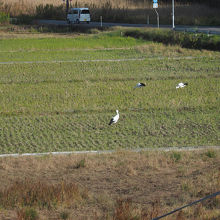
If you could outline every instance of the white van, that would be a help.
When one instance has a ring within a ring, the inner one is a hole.
[[[90,12],[88,8],[71,8],[68,13],[67,16],[67,21],[70,25],[70,23],[75,23],[79,24],[81,22],[85,22],[89,23],[91,20],[90,16]]]

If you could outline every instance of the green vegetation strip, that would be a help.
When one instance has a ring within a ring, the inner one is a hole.
[[[112,34],[88,37],[89,44],[88,48],[104,48],[108,41],[115,40],[115,45],[109,43],[109,48],[112,46],[124,49],[76,51],[72,50],[65,54],[64,50],[69,47],[73,49],[86,47],[81,43],[82,37],[70,39],[62,39],[62,46],[59,39],[53,39],[53,44],[48,43],[48,39],[35,39],[34,44],[29,44],[32,39],[27,39],[26,47],[28,51],[37,49],[45,50],[55,44],[62,52],[47,51],[46,54],[42,53],[42,59],[78,59],[83,57],[100,59],[108,59],[117,58],[124,59],[140,57],[162,57],[162,59],[129,60],[125,62],[111,62],[103,61],[99,62],[53,63],[34,63],[6,64],[1,66],[0,73],[0,154],[84,150],[108,150],[124,148],[128,149],[137,148],[153,147],[204,146],[219,145],[220,132],[219,131],[220,87],[219,60],[220,54],[216,52],[185,50],[178,47],[170,47],[159,44],[146,43],[130,38],[126,38]],[[27,53],[18,51],[7,55],[5,60],[10,61],[10,54],[12,60],[41,60],[40,51]],[[108,126],[109,119],[114,115],[117,108],[120,113],[119,122],[113,126]],[[181,81],[187,81],[190,85],[179,91],[174,87]],[[9,40],[1,40],[4,51],[13,49]],[[13,39],[17,49],[22,48],[26,40]],[[139,89],[134,89],[135,84],[141,81],[147,83],[147,87]],[[182,57],[191,56],[195,59],[171,59],[177,56]],[[0,52],[2,57],[4,52]]]
[[[161,43],[174,45],[176,44],[181,46],[182,47],[196,49],[205,49],[217,51],[220,51],[220,37],[218,36],[210,36],[206,34],[194,34],[181,32],[177,32],[170,30],[159,30],[151,29],[150,32],[148,28],[143,30],[137,29],[138,30],[133,30],[125,31],[125,36],[133,37],[139,39],[144,39],[150,41],[162,42]]]
[[[104,34],[90,35],[81,35],[77,37],[73,36],[74,37],[69,36],[59,37],[59,36],[52,38],[53,37],[47,38],[41,38],[39,35],[39,38],[26,38],[4,39],[0,39],[0,45],[1,51],[13,51],[18,50],[22,51],[39,50],[65,50],[63,49],[69,50],[70,48],[79,49],[91,49],[96,48],[94,49],[100,48],[98,49],[107,48],[115,48],[128,47],[140,45],[144,44],[143,40],[137,40],[130,37],[127,38],[121,37],[119,32],[112,33]]]

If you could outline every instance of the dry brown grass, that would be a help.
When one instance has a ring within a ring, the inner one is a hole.
[[[18,207],[23,207],[27,206],[43,208],[50,209],[59,205],[63,204],[70,205],[80,201],[87,197],[86,194],[87,191],[80,191],[77,185],[72,182],[68,183],[64,181],[59,182],[54,184],[49,184],[43,180],[39,181],[35,180],[31,180],[29,177],[24,179],[20,180],[19,179],[12,183],[6,190],[2,191],[0,200],[0,204],[5,208]]]
[[[142,3],[141,2],[135,3],[131,1],[121,0],[101,0],[103,1],[95,0],[84,0],[76,1],[78,0],[73,0],[69,2],[72,5],[78,4],[83,6],[84,5],[95,5],[98,7],[108,4],[112,4],[110,5],[114,8],[140,8],[153,5],[151,3],[151,2],[146,1]],[[46,4],[52,4],[56,6],[61,4],[65,4],[66,3],[61,0],[45,0],[47,1],[41,0],[37,0],[33,1],[29,0],[21,0],[23,1],[15,0],[1,0],[2,3],[13,4],[26,5],[30,5],[34,7],[41,4],[45,5]]]
[[[17,214],[24,215],[25,207],[30,207],[36,210],[40,219],[47,219],[52,215],[56,220],[66,215],[70,219],[134,219],[135,215],[138,219],[150,219],[212,193],[220,189],[220,151],[215,151],[185,152],[181,153],[177,152],[145,152],[135,153],[124,151],[120,151],[112,154],[92,155],[77,155],[55,156],[31,157],[7,158],[0,158],[0,177],[1,181],[0,190],[1,209],[0,210],[0,219],[4,219],[7,217],[13,219],[19,219]],[[173,215],[173,219],[209,219],[220,216],[220,196],[206,201],[199,205],[193,206]]]
[[[14,16],[16,16],[22,13],[25,14],[33,14],[35,11],[36,6],[41,5],[51,4],[55,6],[64,5],[66,3],[61,0],[45,0],[47,1],[41,0],[37,0],[33,1],[29,0],[21,0],[23,1],[15,0],[1,0],[0,3],[0,7],[4,8],[5,10],[9,12]],[[128,4],[128,2],[123,0],[110,0],[112,1],[106,0],[101,1],[97,0],[84,0],[80,1],[72,1],[70,2],[71,6],[77,5],[80,7],[88,6],[88,5],[92,7],[99,8],[106,7],[107,5],[111,7],[112,8],[130,8],[134,9],[140,7],[140,4]]]
[[[148,17],[150,24],[157,24],[156,16],[155,12],[152,7],[152,1],[138,1],[116,0],[105,0],[101,1],[97,0],[84,0],[80,1],[74,0],[70,2],[70,7],[89,7],[91,11],[92,19],[94,21],[99,21],[101,16],[103,17],[103,21],[119,22],[140,23],[147,23]],[[192,4],[194,5],[175,3],[175,24],[202,25],[219,25],[219,8],[212,8],[202,4]],[[47,1],[39,0],[34,1],[28,0],[24,0],[20,1],[16,0],[2,0],[0,3],[0,10],[8,13],[12,16],[18,16],[24,14],[33,16],[36,11],[36,6],[50,4],[56,7],[63,5],[65,9],[65,3],[61,0],[45,0]],[[171,10],[171,0],[170,3],[159,3],[158,11],[160,15],[160,24],[172,24]],[[60,12],[61,8],[57,9],[54,8],[54,12],[57,12],[59,15],[59,19],[65,19],[65,12]],[[43,12],[40,10],[41,12],[36,15],[41,17]]]

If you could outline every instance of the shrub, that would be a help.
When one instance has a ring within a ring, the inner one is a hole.
[[[211,150],[209,150],[204,154],[208,157],[211,158],[215,158],[216,156],[216,152]]]
[[[39,218],[38,214],[36,210],[32,208],[24,208],[22,209],[17,211],[17,219],[20,220],[35,220],[39,219]]]
[[[172,152],[171,156],[171,160],[172,159],[176,162],[178,162],[181,158],[181,153],[177,152]]]
[[[66,19],[65,9],[63,5],[57,6],[55,6],[51,4],[45,4],[47,5],[40,4],[42,5],[36,6],[36,18],[43,19]]]
[[[118,201],[117,199],[117,203],[115,212],[113,218],[113,220],[132,220],[137,219],[137,215],[136,217],[133,212],[134,212],[134,210],[132,206],[132,201],[128,199],[127,200],[123,200],[119,199]]]
[[[177,32],[169,30],[152,30],[148,31],[130,30],[129,31],[125,31],[124,35],[136,38],[139,38],[150,41],[154,41],[166,44],[174,45],[176,44],[181,46],[182,47],[194,49],[206,49],[211,50],[220,51],[220,40],[219,36],[208,36],[204,34],[196,34],[196,35],[191,33]]]
[[[60,213],[60,218],[65,220],[69,218],[69,212],[65,211],[64,211]]]
[[[0,12],[0,24],[4,24],[9,23],[10,19],[10,18],[9,14],[8,14],[4,12]]]
[[[76,165],[76,169],[83,168],[85,167],[85,159],[83,159],[79,161]]]

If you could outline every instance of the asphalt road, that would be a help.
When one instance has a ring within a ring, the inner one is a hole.
[[[220,35],[220,26],[190,26],[176,25],[175,28],[176,31],[182,31],[198,33],[215,34]],[[100,27],[101,25],[104,27],[122,26],[123,27],[146,27],[157,28],[157,25],[140,24],[136,24],[116,23],[112,23],[102,22],[102,25],[101,22],[90,22],[89,24],[85,23],[81,24],[74,24],[72,25],[77,26],[96,27]],[[68,26],[69,24],[64,20],[37,20],[33,23],[41,25],[57,25]],[[160,25],[160,28],[172,29],[172,26],[170,25]]]

